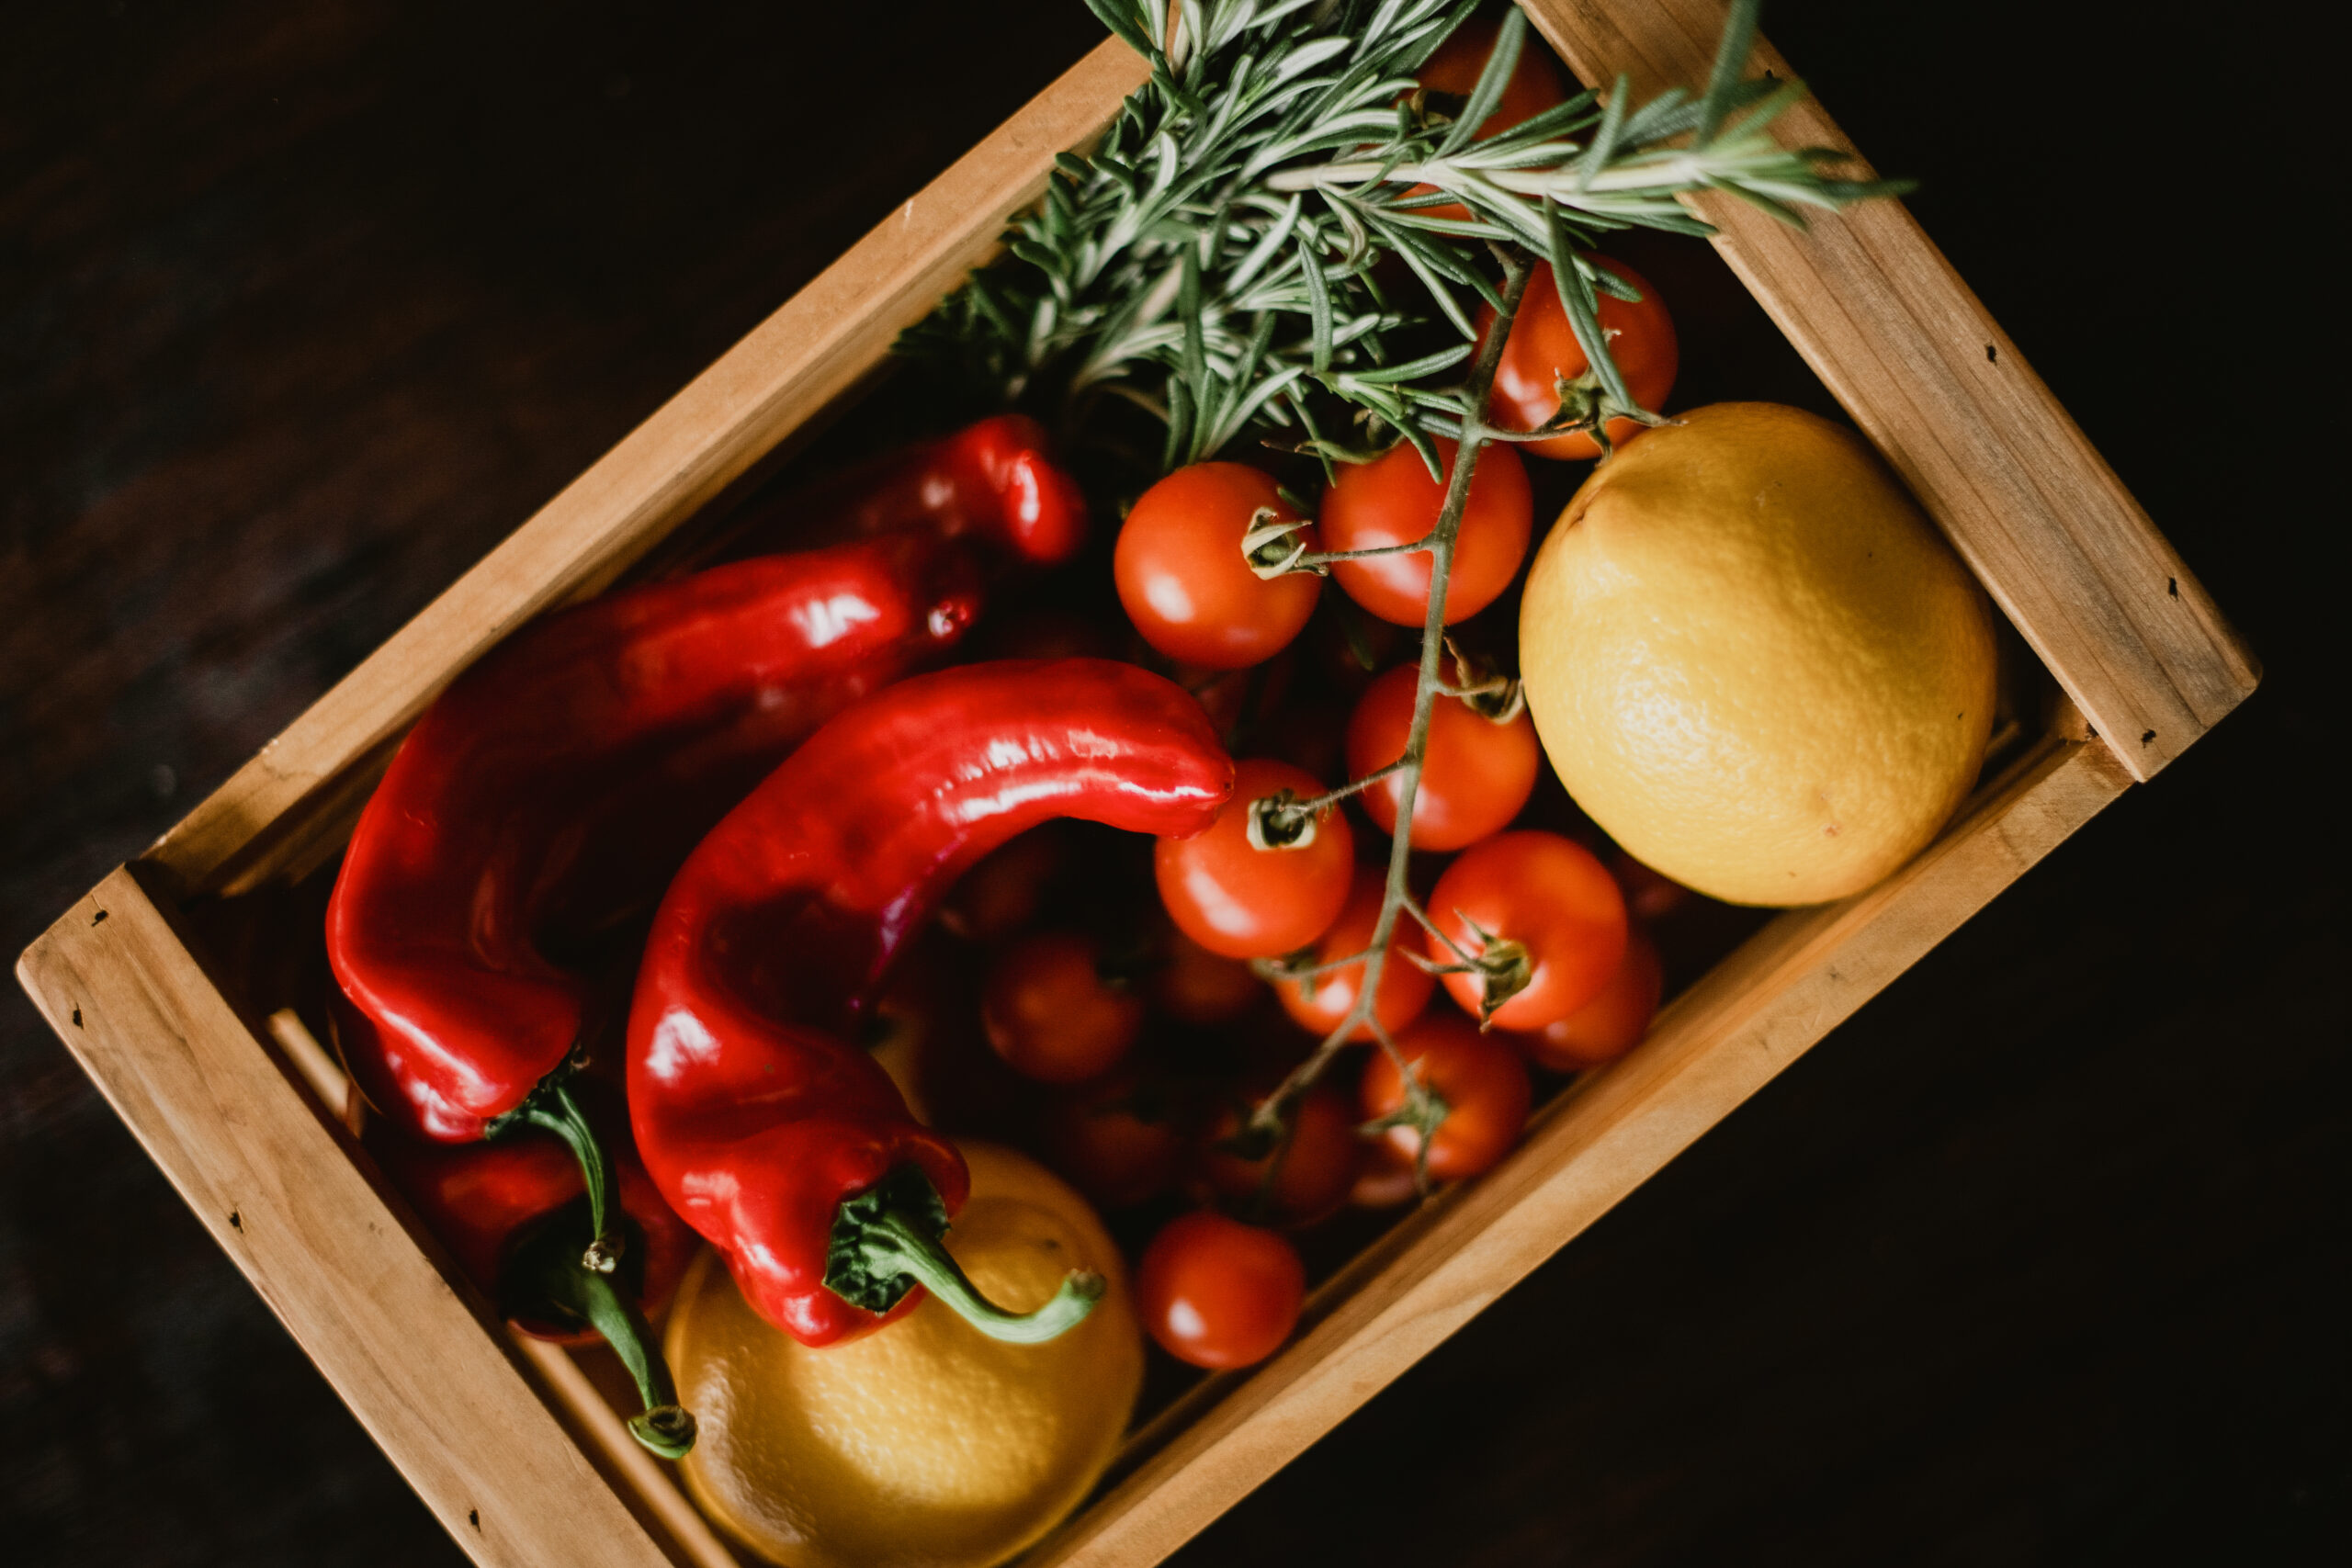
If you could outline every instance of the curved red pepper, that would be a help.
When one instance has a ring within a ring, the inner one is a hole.
[[[524,1331],[565,1345],[608,1342],[637,1381],[644,1409],[629,1425],[641,1443],[670,1458],[692,1445],[695,1423],[678,1404],[647,1314],[660,1311],[673,1292],[697,1246],[694,1233],[670,1210],[622,1137],[613,1140],[615,1173],[627,1244],[615,1271],[596,1272],[580,1268],[592,1229],[582,1168],[566,1144],[548,1134],[521,1130],[492,1144],[454,1146],[421,1143],[383,1132],[381,1121],[371,1124],[368,1142],[379,1165],[473,1282]]]
[[[328,908],[326,947],[340,989],[336,1034],[347,1064],[376,1107],[407,1130],[445,1143],[480,1139],[495,1118],[513,1113],[576,1048],[585,1025],[590,980],[548,955],[549,917],[567,904],[650,902],[696,837],[788,750],[832,714],[955,642],[978,608],[972,570],[960,547],[904,534],[800,554],[755,558],[609,596],[556,615],[492,651],[449,687],[408,736],[358,822]],[[604,886],[582,887],[582,849],[595,838],[625,840],[637,874],[604,867]],[[598,818],[625,820],[627,834],[592,832]]]
[[[720,1249],[754,1309],[806,1343],[820,1346],[871,1326],[907,1304],[919,1280],[972,1314],[940,1275],[936,1234],[965,1199],[968,1176],[951,1144],[910,1119],[899,1092],[874,1060],[826,1027],[854,1012],[941,894],[981,854],[1050,817],[1076,817],[1152,835],[1202,830],[1231,795],[1234,770],[1198,703],[1170,682],[1123,662],[1084,660],[980,663],[910,680],[831,721],[704,840],[670,887],[641,964],[629,1025],[629,1096],[634,1128],[649,1170],[680,1215]]]

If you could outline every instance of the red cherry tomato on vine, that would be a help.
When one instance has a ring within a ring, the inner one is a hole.
[[[1164,944],[1165,962],[1153,973],[1149,984],[1152,999],[1163,1010],[1182,1022],[1204,1026],[1229,1022],[1249,1012],[1265,993],[1264,984],[1241,962],[1211,953],[1179,931],[1169,931]]]
[[[1244,1207],[1241,1212],[1283,1224],[1306,1224],[1328,1216],[1344,1203],[1355,1179],[1359,1143],[1352,1104],[1335,1090],[1320,1086],[1303,1096],[1292,1110],[1287,1137],[1253,1159],[1226,1146],[1242,1134],[1246,1108],[1228,1106],[1210,1124],[1202,1140],[1201,1171],[1218,1196]]]
[[[1457,1014],[1441,1010],[1426,1015],[1395,1041],[1399,1054],[1413,1066],[1417,1077],[1444,1103],[1443,1116],[1430,1141],[1427,1168],[1431,1179],[1449,1180],[1476,1175],[1492,1167],[1519,1142],[1532,1106],[1532,1087],[1525,1065],[1511,1046]],[[1385,1051],[1373,1054],[1360,1085],[1360,1105],[1368,1122],[1395,1114],[1406,1105],[1405,1085],[1395,1063]],[[1409,1162],[1421,1146],[1419,1128],[1399,1125],[1383,1134],[1392,1152]]]
[[[1454,624],[1486,607],[1508,587],[1526,553],[1532,528],[1532,501],[1523,464],[1510,446],[1492,443],[1480,450],[1456,544],[1445,608],[1446,624]],[[1419,452],[1408,443],[1368,463],[1344,467],[1324,499],[1321,517],[1324,548],[1355,550],[1410,543],[1427,536],[1439,520],[1447,485],[1431,477]],[[1351,598],[1373,615],[1397,625],[1423,626],[1429,601],[1433,557],[1424,551],[1333,563],[1333,577]],[[1435,441],[1447,478],[1453,473],[1457,444],[1442,438]]]
[[[1026,926],[1038,913],[1050,883],[1063,870],[1068,856],[1067,842],[1055,823],[1019,835],[986,855],[963,874],[942,902],[939,922],[955,934],[976,942],[994,942]]]
[[[1276,957],[1313,942],[1336,919],[1348,896],[1352,872],[1351,831],[1336,807],[1321,812],[1305,840],[1287,848],[1258,849],[1247,838],[1250,804],[1286,789],[1302,800],[1326,793],[1315,777],[1280,761],[1255,758],[1237,762],[1235,794],[1210,828],[1187,839],[1159,838],[1155,846],[1155,875],[1168,914],[1186,935],[1212,953],[1233,958]]]
[[[1532,273],[1498,366],[1489,408],[1498,424],[1517,431],[1534,430],[1559,412],[1558,379],[1582,377],[1590,364],[1575,335],[1549,264],[1539,264]],[[1656,288],[1629,267],[1611,258],[1595,257],[1596,265],[1622,277],[1642,295],[1640,303],[1630,303],[1596,289],[1596,315],[1630,393],[1643,408],[1660,412],[1679,371],[1679,344],[1672,320]],[[1583,460],[1599,457],[1600,448],[1589,433],[1572,433],[1532,443],[1514,444],[1516,448],[1553,459]],[[1610,421],[1607,428],[1611,443],[1623,444],[1646,429],[1628,417]],[[1491,327],[1496,312],[1483,305],[1476,324],[1482,343]]]
[[[1014,1070],[1041,1083],[1071,1084],[1099,1077],[1117,1065],[1141,1032],[1146,1003],[1130,987],[1106,979],[1100,970],[1101,943],[1091,935],[1069,931],[1042,931],[1020,938],[994,961],[980,999],[983,1028],[992,1048]]]
[[[1629,934],[1623,895],[1597,857],[1569,839],[1538,829],[1497,834],[1466,851],[1442,874],[1426,905],[1434,925],[1472,957],[1522,952],[1528,966],[1527,984],[1491,1014],[1495,1028],[1520,1032],[1535,1032],[1578,1010],[1598,996],[1622,964]],[[1480,973],[1454,973],[1442,976],[1447,990],[1465,1012],[1477,1016],[1487,983]],[[1461,961],[1438,935],[1424,932],[1425,949],[1442,964]]]
[[[1392,1036],[1425,1009],[1435,988],[1435,978],[1412,962],[1401,949],[1414,946],[1410,917],[1400,916],[1392,934],[1374,1005],[1374,1018]],[[1277,996],[1288,1015],[1307,1031],[1321,1036],[1337,1028],[1357,1002],[1364,966],[1358,964],[1317,976],[1286,981],[1277,987]],[[1347,905],[1312,950],[1312,964],[1327,963],[1368,950],[1385,894],[1385,876],[1374,868],[1357,867]],[[1359,1042],[1375,1038],[1370,1024],[1360,1023],[1349,1037]]]
[[[1572,1073],[1596,1066],[1623,1055],[1643,1039],[1662,998],[1663,969],[1656,946],[1636,928],[1631,931],[1623,961],[1600,992],[1584,1006],[1539,1032],[1513,1036],[1532,1062],[1555,1072]]]
[[[1532,722],[1523,708],[1510,720],[1498,723],[1459,699],[1441,695],[1435,700],[1422,772],[1416,794],[1411,837],[1416,850],[1448,851],[1463,848],[1508,827],[1526,804],[1536,783],[1542,755]],[[1385,672],[1368,688],[1351,714],[1347,735],[1347,766],[1351,778],[1361,778],[1403,757],[1409,738],[1419,671],[1408,665]],[[1394,833],[1402,784],[1392,774],[1359,793],[1366,814],[1383,829]]]
[[[1152,647],[1171,659],[1216,670],[1239,669],[1264,661],[1295,637],[1310,617],[1320,585],[1316,576],[1301,573],[1263,580],[1255,575],[1242,553],[1242,541],[1261,508],[1289,521],[1298,516],[1278,495],[1275,479],[1259,469],[1230,462],[1206,462],[1178,469],[1155,484],[1137,501],[1122,527],[1114,552],[1114,579],[1119,598],[1137,630]],[[1318,548],[1311,525],[1301,535],[1309,549]]]
[[[1192,1365],[1211,1369],[1237,1368],[1261,1360],[1277,1349],[1295,1327],[1305,1297],[1305,1269],[1295,1248],[1281,1235],[1204,1211],[1181,1216],[1161,1229],[1144,1253],[1135,1280],[1138,1309],[1148,1331],[1170,1355]]]
[[[1565,101],[1567,95],[1553,56],[1541,39],[1530,33],[1495,108],[1475,134],[1477,141],[1494,137]],[[1468,97],[1476,89],[1500,30],[1498,21],[1476,17],[1456,28],[1416,73],[1420,85],[1428,91]],[[1465,220],[1471,215],[1456,203],[1419,209],[1428,217]],[[1435,187],[1416,186],[1417,194]]]

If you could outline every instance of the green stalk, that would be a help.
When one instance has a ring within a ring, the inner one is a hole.
[[[554,1319],[571,1325],[593,1328],[614,1349],[636,1384],[643,1409],[627,1423],[631,1435],[645,1448],[662,1458],[680,1459],[694,1446],[697,1431],[695,1416],[679,1405],[669,1370],[657,1347],[657,1337],[633,1300],[637,1284],[581,1267],[577,1226],[565,1222],[578,1213],[573,1209],[525,1242],[508,1263],[502,1279],[502,1310],[517,1320]]]
[[[830,1241],[825,1284],[846,1302],[876,1313],[886,1313],[919,1284],[986,1337],[1012,1344],[1038,1344],[1056,1338],[1085,1319],[1108,1287],[1103,1276],[1090,1270],[1071,1270],[1047,1303],[1027,1314],[1012,1314],[987,1300],[962,1271],[941,1240],[948,1225],[944,1205],[928,1177],[912,1164],[898,1167],[873,1187],[844,1200],[838,1209]]]
[[[544,1130],[560,1138],[571,1150],[582,1169],[589,1201],[591,1240],[577,1260],[578,1267],[599,1274],[610,1274],[622,1254],[623,1240],[612,1228],[612,1219],[620,1213],[616,1175],[599,1137],[564,1080],[570,1070],[568,1066],[548,1076],[516,1110],[492,1122],[486,1136],[494,1139],[513,1126],[523,1125]]]

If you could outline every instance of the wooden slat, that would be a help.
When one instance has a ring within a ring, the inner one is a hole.
[[[588,1462],[486,1326],[388,1208],[318,1109],[217,991],[165,915],[129,870],[118,870],[25,953],[17,975],[108,1101],[457,1541],[487,1568],[670,1568],[670,1561]]]
[[[1715,197],[1698,202],[1727,262],[1950,536],[1997,602],[2136,779],[2148,779],[2254,690],[2259,667],[2203,589],[2064,410],[1901,203],[1874,200],[1795,231],[1736,199]],[[1606,86],[1623,72],[1639,93],[1703,85],[1724,16],[1723,0],[1525,0],[1525,10],[1581,79]],[[1819,103],[1808,99],[1775,125],[1785,145],[1852,147]],[[1760,42],[1755,66],[1789,77],[1789,65]]]
[[[142,857],[169,874],[182,893],[243,891],[318,854],[304,807],[317,795],[332,818],[334,791],[363,795],[370,779],[348,777],[413,721],[441,685],[526,619],[609,580],[875,366],[896,336],[989,254],[1009,216],[1041,194],[1055,154],[1091,141],[1145,74],[1140,59],[1113,39],[1098,48],[873,231],[616,446],[306,712]]]
[[[1846,902],[1783,915],[1667,1009],[1642,1047],[1612,1066],[1589,1075],[1502,1167],[1434,1201],[1347,1272],[1323,1316],[1272,1361],[1238,1382],[1026,1562],[1026,1567],[1142,1568],[1161,1559],[1342,1419],[1695,1141],[2127,787],[2130,777],[2104,743],[2052,741],[2029,753],[1979,807],[1888,883]]]

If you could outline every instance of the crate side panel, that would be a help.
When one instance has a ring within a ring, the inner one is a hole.
[[[1801,231],[1735,199],[1713,197],[1694,204],[1722,231],[1716,243],[1739,276],[1951,537],[2007,614],[2135,778],[2149,778],[2253,690],[2259,668],[2212,601],[2075,423],[1900,202],[1869,201],[1840,214],[1811,214]],[[1641,0],[1637,3],[1525,0],[1531,17],[1584,81],[1608,84],[1623,72],[1639,94],[1703,84],[1724,16],[1721,0]],[[1853,148],[1818,103],[1808,98],[1777,121],[1773,132],[1785,145]],[[1750,69],[1791,77],[1789,66],[1760,39]]]
[[[291,725],[153,848],[147,857],[187,893],[243,891],[295,863],[315,863],[318,851],[297,809],[323,794],[404,728],[447,680],[534,614],[599,588],[877,363],[900,330],[923,314],[992,248],[1007,219],[1041,192],[1056,154],[1095,137],[1145,73],[1141,60],[1114,39],[1097,49],[874,231],[605,455]]]
[[[1887,883],[1851,900],[1782,916],[1662,1013],[1649,1039],[1633,1055],[1587,1077],[1502,1167],[1442,1194],[1351,1272],[1338,1301],[1282,1354],[1227,1392],[1038,1553],[1031,1567],[1137,1568],[1158,1562],[1366,1401],[1720,1121],[2127,787],[2131,778],[2106,746],[2098,741],[2038,748],[1970,817]]]
[[[490,1332],[384,1203],[316,1109],[219,993],[164,914],[128,870],[118,870],[28,949],[18,976],[107,1100],[452,1536],[479,1562],[502,1568],[665,1568],[670,1561],[581,1454]]]

